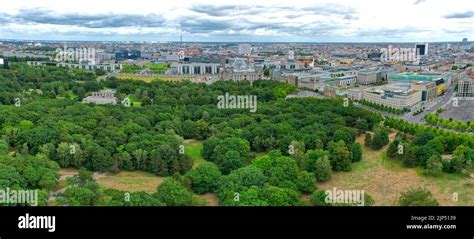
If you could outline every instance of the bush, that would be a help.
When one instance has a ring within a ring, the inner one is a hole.
[[[315,182],[316,180],[314,174],[306,171],[302,171],[298,174],[297,178],[297,182],[296,180],[297,187],[300,192],[312,193],[315,189]]]
[[[426,189],[420,188],[415,188],[417,189],[412,189],[402,194],[399,199],[399,204],[402,206],[436,206],[440,205],[438,203],[431,193],[431,192]]]
[[[332,172],[331,167],[331,165],[329,160],[327,157],[323,157],[316,160],[314,173],[315,177],[318,182],[323,182],[328,181],[331,177]]]
[[[310,199],[311,203],[315,206],[329,206],[332,204],[327,203],[325,199],[326,199],[326,195],[325,191],[321,190],[317,191],[315,191],[310,197]]]
[[[442,172],[443,168],[442,160],[441,156],[437,155],[433,155],[427,160],[426,165],[427,163],[427,174],[434,176],[436,176],[440,174]]]
[[[371,141],[371,148],[372,148],[376,150],[381,149],[381,148],[389,143],[389,132],[387,128],[383,127],[377,127],[374,132],[374,135]]]

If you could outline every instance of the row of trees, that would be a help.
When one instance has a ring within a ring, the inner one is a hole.
[[[463,145],[469,148],[474,148],[474,137],[467,133],[461,133],[450,130],[441,129],[419,124],[413,124],[400,119],[392,118],[390,117],[385,119],[385,125],[391,128],[397,129],[399,131],[405,133],[409,135],[414,135],[420,132],[430,133],[436,137],[440,137],[439,138],[443,144],[444,152],[448,153],[452,153],[459,145]]]
[[[452,118],[448,119],[444,119],[440,118],[438,113],[434,114],[426,114],[424,117],[427,123],[428,123],[434,126],[440,126],[444,128],[451,129],[455,129],[459,131],[474,131],[474,125],[473,123],[472,125],[470,121],[464,122],[466,121],[453,121],[453,119]]]
[[[358,102],[364,105],[380,110],[395,114],[400,115],[404,113],[404,111],[402,110],[377,104],[364,99]]]

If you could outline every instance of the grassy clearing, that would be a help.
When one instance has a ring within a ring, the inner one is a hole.
[[[140,107],[142,106],[142,102],[140,102],[136,96],[132,94],[133,95],[129,95],[129,99],[131,103],[131,106],[134,107]]]
[[[474,183],[474,178],[468,178],[460,175],[452,174],[443,174],[437,177],[425,176],[422,169],[416,168],[405,168],[400,161],[385,157],[386,146],[381,150],[375,150],[363,146],[363,161],[352,164],[352,172],[334,172],[330,181],[316,184],[318,187],[325,190],[335,187],[339,189],[346,190],[354,189],[363,190],[372,196],[375,201],[375,205],[389,206],[398,204],[398,199],[401,193],[417,187],[425,187],[430,190],[441,205],[451,206],[470,205],[474,205],[474,193],[473,189]],[[453,200],[453,192],[458,193],[459,199],[457,202]],[[358,136],[357,141],[363,145],[364,140],[364,136]],[[390,138],[394,139],[393,133]]]
[[[72,177],[73,176],[78,175],[78,170],[73,168],[61,168],[60,170],[59,168],[60,180],[65,179],[68,177]]]
[[[197,195],[196,193],[196,197],[206,204],[206,206],[219,206],[219,201],[215,193],[204,193],[206,194]]]
[[[107,188],[111,188],[123,191],[130,192],[134,192],[143,191],[149,193],[155,193],[158,185],[163,181],[164,177],[159,177],[153,174],[145,172],[137,171],[129,172],[131,171],[123,171],[117,174],[107,174],[104,176],[96,179],[97,183],[102,186]]]
[[[202,141],[196,140],[185,140],[184,145],[185,143],[185,154],[190,156],[193,160],[194,164],[193,167],[195,167],[203,163],[207,162],[201,155],[202,147],[203,149]]]
[[[139,171],[123,171],[117,174],[107,173],[94,173],[93,177],[99,185],[107,188],[111,188],[123,191],[129,192],[144,191],[150,193],[155,193],[157,186],[161,183],[164,178],[153,175],[155,174]],[[59,170],[61,176],[57,187],[56,191],[63,189],[68,186],[67,178],[79,174],[77,169],[66,168]]]

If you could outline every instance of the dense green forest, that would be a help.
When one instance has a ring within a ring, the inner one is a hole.
[[[321,192],[315,188],[315,181],[328,181],[332,171],[351,171],[351,163],[362,160],[361,145],[354,140],[358,134],[368,131],[375,132],[370,145],[375,148],[380,148],[388,143],[387,129],[379,125],[382,116],[350,105],[344,108],[343,99],[285,98],[287,94],[296,90],[293,86],[273,81],[255,81],[252,86],[247,82],[218,82],[211,85],[193,83],[186,81],[178,82],[154,81],[150,83],[112,78],[98,82],[96,73],[52,66],[30,67],[24,64],[12,64],[10,70],[0,70],[0,188],[41,189],[46,200],[47,192],[56,187],[59,176],[57,169],[67,167],[81,168],[81,174],[71,179],[71,186],[56,199],[62,205],[203,205],[194,195],[210,192],[216,193],[221,205],[301,205],[301,193],[312,193],[311,202],[315,205],[322,205]],[[156,194],[132,193],[130,201],[123,201],[124,193],[116,190],[100,188],[87,171],[115,172],[139,170],[150,172],[167,178],[159,186]],[[118,99],[131,95],[143,104],[139,107],[126,107],[122,105],[97,105],[79,103],[82,99],[93,92],[104,89],[115,89]],[[218,96],[227,93],[234,95],[257,95],[259,109],[253,114],[246,109],[221,109],[217,107]],[[208,162],[193,168],[193,159],[183,153],[185,139],[195,139],[204,141],[202,155]],[[464,144],[472,148],[472,137]],[[388,121],[392,128],[397,122]],[[266,155],[256,157],[261,151]],[[455,149],[443,150],[450,152]]]

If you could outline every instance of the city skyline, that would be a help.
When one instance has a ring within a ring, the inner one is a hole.
[[[224,5],[214,1],[181,1],[180,4],[158,1],[152,3],[140,0],[131,3],[107,1],[83,1],[79,4],[69,1],[42,1],[41,3],[26,0],[9,3],[0,10],[0,39],[29,40],[86,41],[152,41],[179,42],[182,36],[183,42],[261,42],[340,43],[415,42],[448,42],[459,41],[463,38],[473,39],[474,7],[467,1],[458,1],[447,4],[436,0],[418,0],[394,1],[381,5],[375,1],[339,1],[306,3],[302,1],[292,1],[291,5],[285,1],[274,1],[270,6],[262,1],[240,1],[240,5]]]

